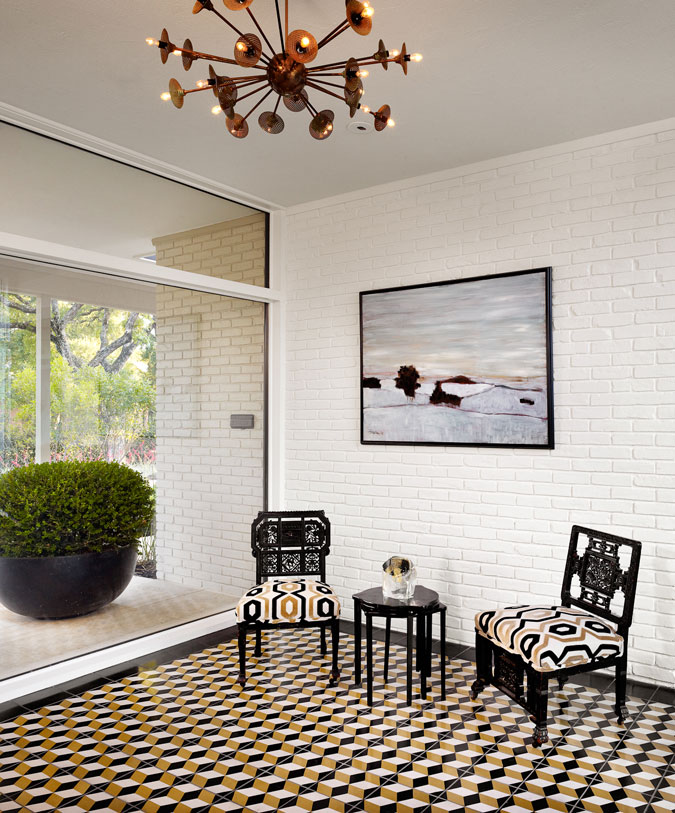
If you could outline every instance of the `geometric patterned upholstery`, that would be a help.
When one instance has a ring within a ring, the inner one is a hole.
[[[236,609],[236,622],[283,623],[296,623],[324,621],[340,617],[340,604],[338,598],[328,585],[311,577],[299,577],[288,579],[276,578],[250,588],[240,599]]]
[[[529,606],[523,605],[478,613],[475,617],[475,627],[478,632],[511,653],[518,654],[538,672],[548,672],[588,663],[604,658],[621,656],[625,642],[611,623],[578,609],[559,606]]]

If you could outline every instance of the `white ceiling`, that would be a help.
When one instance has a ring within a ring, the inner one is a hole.
[[[130,258],[154,253],[152,238],[250,215],[254,211],[232,202],[147,173],[0,122],[0,230],[24,236]]]
[[[209,92],[191,95],[180,112],[158,98],[172,75],[188,87],[205,72],[198,62],[187,75],[175,56],[164,67],[143,38],[158,35],[164,25],[177,45],[188,35],[197,49],[230,55],[236,36],[211,13],[191,14],[192,0],[118,0],[114,3],[3,0],[0,14],[3,31],[0,65],[2,101],[280,204],[290,204],[673,116],[675,109],[675,2],[668,0],[375,0],[373,34],[365,39],[349,31],[324,50],[328,60],[374,52],[379,36],[393,49],[405,38],[409,51],[423,51],[425,61],[412,67],[406,80],[395,65],[386,74],[376,65],[367,81],[364,102],[376,109],[383,102],[391,103],[396,129],[363,135],[344,131],[349,120],[346,105],[323,96],[337,114],[334,135],[323,143],[309,137],[307,115],[284,112],[286,130],[276,137],[262,133],[253,119],[249,138],[237,141],[226,132],[223,117],[209,114],[214,98]],[[306,27],[319,36],[337,23],[344,9],[343,0],[291,0],[291,27]],[[252,7],[272,39],[276,29],[273,0],[256,0]],[[255,31],[245,11],[229,12],[216,0],[217,6],[243,29]]]

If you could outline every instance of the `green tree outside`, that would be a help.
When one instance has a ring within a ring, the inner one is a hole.
[[[53,460],[80,460],[93,459],[116,460],[137,469],[154,480],[156,347],[154,315],[74,303],[51,301],[51,456]],[[0,468],[5,469],[32,462],[35,455],[36,307],[35,298],[19,294],[4,294],[0,299],[0,315],[3,412]]]

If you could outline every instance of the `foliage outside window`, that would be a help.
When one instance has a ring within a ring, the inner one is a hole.
[[[150,479],[154,479],[155,439],[155,390],[156,368],[154,315],[97,306],[52,300],[50,324],[51,357],[50,362],[51,440],[51,460],[117,460],[133,467]],[[35,458],[36,299],[23,294],[10,293],[2,296],[0,324],[4,335],[3,349],[5,417],[0,466],[4,470],[32,462]]]

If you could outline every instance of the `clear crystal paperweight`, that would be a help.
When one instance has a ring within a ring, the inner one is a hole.
[[[382,587],[384,597],[393,599],[404,600],[411,598],[414,594],[416,583],[416,571],[412,561],[409,558],[401,556],[393,556],[383,563],[383,582]]]

